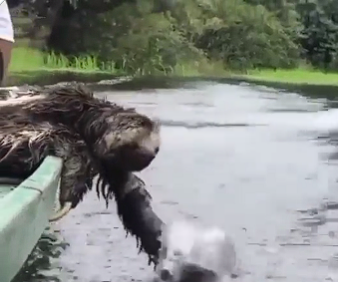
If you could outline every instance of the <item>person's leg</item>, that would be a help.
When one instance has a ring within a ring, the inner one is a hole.
[[[12,50],[13,42],[8,41],[0,38],[0,85],[3,86],[5,85],[8,69],[11,58],[11,54]]]
[[[11,56],[12,47],[14,42],[14,32],[10,14],[6,1],[0,1],[0,53],[1,51],[0,58],[0,82],[1,86],[4,84],[7,74],[8,67],[10,62]]]

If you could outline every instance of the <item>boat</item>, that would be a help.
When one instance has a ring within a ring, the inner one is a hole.
[[[23,180],[7,178],[0,178],[0,282],[10,282],[15,277],[22,267],[33,250],[42,234],[48,225],[50,217],[54,211],[56,194],[59,185],[62,166],[62,160],[56,157],[48,156],[34,173],[28,178]]]

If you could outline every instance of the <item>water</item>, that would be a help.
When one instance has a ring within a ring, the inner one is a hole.
[[[338,127],[338,112],[334,109],[326,110],[331,104],[324,99],[312,99],[293,93],[281,93],[268,87],[253,87],[249,85],[233,85],[214,82],[193,82],[178,88],[146,89],[107,91],[98,94],[126,105],[137,107],[140,111],[160,119],[163,125],[163,144],[159,156],[148,169],[141,173],[141,177],[145,180],[153,197],[154,208],[165,222],[180,217],[195,222],[219,226],[234,238],[236,244],[242,246],[240,254],[245,272],[239,281],[325,281],[337,281],[338,274],[337,211],[320,212],[318,218],[297,212],[296,210],[318,207],[324,197],[334,201],[338,201],[337,171],[334,142],[317,141],[318,134],[326,134],[330,129]],[[47,257],[48,263],[35,265],[36,274],[19,282],[59,281],[63,282],[146,281],[152,274],[152,267],[148,267],[145,254],[138,255],[135,240],[127,237],[116,215],[114,203],[108,208],[92,192],[81,205],[66,218],[54,226],[57,236],[70,245],[55,258]]]
[[[220,279],[223,277],[232,277],[239,276],[239,264],[237,261],[236,247],[232,238],[221,229],[215,226],[199,226],[188,221],[176,220],[174,222],[168,223],[162,234],[162,247],[160,251],[159,264],[156,269],[156,273],[159,277],[159,281],[185,281],[184,277],[189,278],[189,281],[211,282],[212,277]],[[191,279],[191,275],[195,275],[196,279]]]

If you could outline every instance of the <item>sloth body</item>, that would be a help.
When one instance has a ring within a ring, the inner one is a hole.
[[[132,173],[142,170],[150,165],[158,153],[160,146],[159,125],[146,116],[138,113],[133,109],[124,108],[108,101],[94,97],[93,93],[80,85],[68,86],[45,89],[17,98],[0,101],[0,176],[7,177],[26,178],[40,165],[46,156],[52,155],[63,159],[63,167],[61,177],[59,200],[61,208],[59,212],[52,220],[57,220],[77,206],[84,196],[91,188],[95,175],[100,176],[96,187],[98,196],[103,196],[107,203],[111,197],[115,197],[118,213],[126,230],[136,236],[137,240],[140,244],[140,248],[148,253],[150,261],[156,262],[157,252],[160,247],[158,237],[161,230],[162,222],[151,209],[150,202],[151,198],[145,187],[144,182]]]

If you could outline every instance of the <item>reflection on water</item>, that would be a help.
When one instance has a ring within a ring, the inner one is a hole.
[[[60,256],[67,246],[67,243],[62,240],[60,234],[49,228],[47,228],[24,265],[20,272],[11,282],[62,282],[58,277],[57,269],[55,269],[55,262]]]

